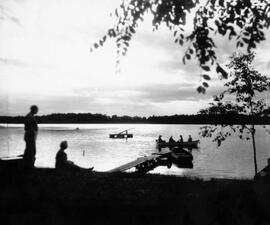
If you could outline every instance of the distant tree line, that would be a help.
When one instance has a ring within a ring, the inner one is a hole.
[[[145,117],[133,116],[135,117],[127,116],[118,116],[116,115],[110,116],[102,114],[82,113],[71,113],[63,114],[57,113],[48,115],[36,116],[38,123],[103,123],[137,123],[160,124],[270,124],[270,116],[268,112],[262,115],[255,115],[251,116],[243,115],[235,113],[221,114],[206,114],[202,113],[191,115],[182,115],[160,116],[156,116],[154,115],[147,118]],[[0,116],[0,123],[24,123],[24,116]]]

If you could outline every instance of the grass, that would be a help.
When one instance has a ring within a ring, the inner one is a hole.
[[[0,189],[0,217],[4,224],[20,225],[25,224],[139,224],[200,224],[219,225],[234,224],[270,224],[270,209],[269,205],[270,195],[270,183],[262,181],[217,179],[205,181],[199,179],[193,180],[173,176],[157,175],[151,174],[141,175],[134,173],[118,173],[114,174],[93,172],[89,173],[83,172],[58,174],[54,169],[37,169],[27,173],[16,173],[2,174]]]

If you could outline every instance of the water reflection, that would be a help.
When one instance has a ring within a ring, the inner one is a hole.
[[[45,167],[54,167],[55,157],[59,144],[63,140],[68,140],[70,146],[67,152],[69,158],[77,164],[83,167],[88,167],[92,165],[99,171],[106,171],[136,159],[137,158],[157,152],[155,141],[160,133],[167,141],[169,136],[178,137],[180,133],[186,140],[190,133],[195,140],[199,138],[198,133],[200,125],[163,125],[129,124],[77,124],[45,125],[41,124],[37,144],[37,155],[36,166]],[[199,149],[192,149],[193,161],[193,169],[182,169],[173,164],[169,170],[166,166],[161,166],[154,169],[151,173],[156,173],[191,176],[212,177],[231,177],[252,178],[254,174],[253,159],[251,143],[247,141],[242,141],[232,135],[218,150],[215,144],[208,139],[200,139]],[[16,125],[9,125],[8,129],[5,127],[0,129],[0,156],[22,154],[24,149],[23,132],[23,127]],[[270,157],[269,142],[269,137],[265,133],[261,127],[257,127],[256,139],[258,162],[258,170],[262,169],[265,165],[266,159]],[[130,139],[110,139],[108,135],[123,130],[133,128],[132,132],[135,136]]]

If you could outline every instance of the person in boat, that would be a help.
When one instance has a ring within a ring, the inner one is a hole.
[[[157,142],[160,143],[164,143],[166,141],[162,139],[162,135],[159,135]]]
[[[24,140],[26,144],[23,157],[24,163],[26,168],[30,169],[34,167],[36,151],[36,142],[38,131],[38,125],[35,116],[38,112],[38,108],[36,105],[32,105],[30,108],[30,112],[25,116],[24,129],[25,131],[24,136]]]
[[[169,143],[174,143],[175,141],[172,136],[169,138]]]
[[[192,142],[192,139],[191,135],[189,135],[188,140],[188,142]]]
[[[60,144],[60,148],[56,155],[55,162],[55,168],[60,171],[92,171],[94,167],[86,168],[84,168],[80,167],[73,162],[69,160],[68,161],[67,155],[65,152],[68,146],[68,142],[66,141],[62,141]]]
[[[178,142],[183,143],[183,138],[181,134],[179,137],[179,138]]]

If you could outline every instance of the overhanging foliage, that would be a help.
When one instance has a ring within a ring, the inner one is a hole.
[[[109,38],[114,38],[116,42],[118,58],[116,62],[118,65],[122,56],[126,55],[131,41],[139,25],[144,19],[145,15],[148,13],[152,15],[152,21],[153,31],[158,30],[163,23],[171,30],[176,44],[182,46],[188,42],[188,46],[183,57],[183,63],[191,59],[193,55],[198,61],[202,71],[201,76],[202,82],[197,91],[204,94],[208,86],[208,82],[211,78],[209,73],[213,65],[222,78],[227,78],[227,73],[217,61],[217,57],[215,51],[216,45],[213,37],[218,34],[229,40],[233,38],[236,40],[236,47],[240,47],[244,48],[249,52],[257,46],[261,41],[265,40],[264,30],[270,27],[270,0],[207,0],[204,4],[200,4],[199,0],[123,0],[119,7],[113,12],[116,19],[116,23],[98,42],[93,45],[91,51],[95,48],[101,47]],[[187,33],[187,15],[191,14],[192,10],[196,10],[193,19],[193,29],[191,33]]]

